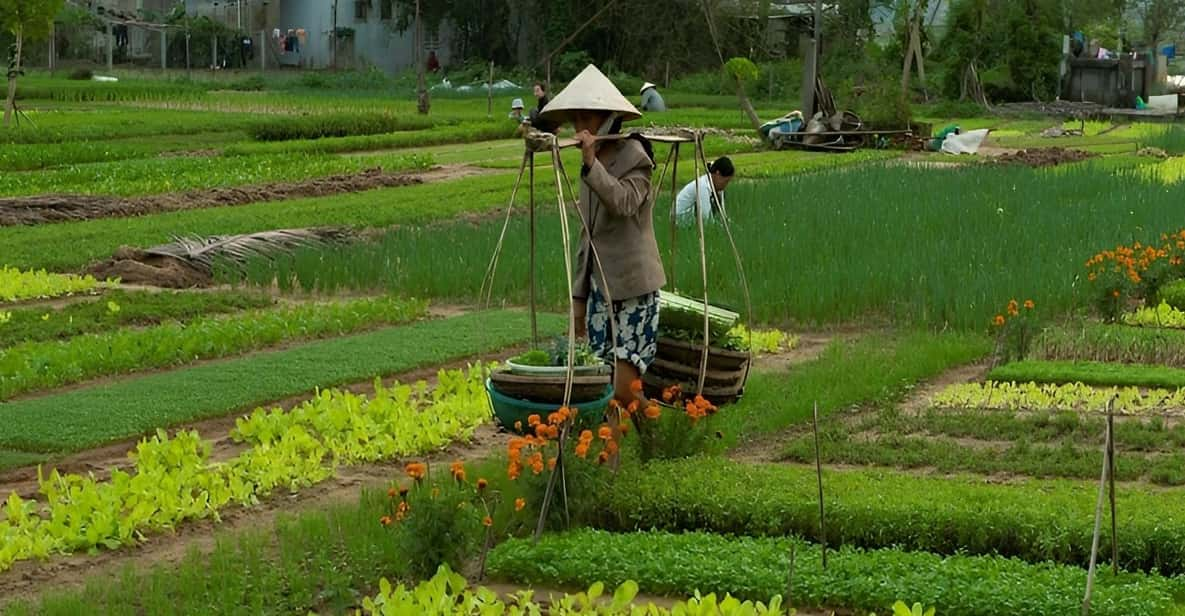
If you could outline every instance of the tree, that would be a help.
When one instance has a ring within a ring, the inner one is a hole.
[[[1133,5],[1140,18],[1143,31],[1144,43],[1155,49],[1167,34],[1174,32],[1185,26],[1185,3],[1180,0],[1137,0]]]
[[[44,40],[50,33],[53,19],[62,7],[64,0],[0,0],[0,28],[12,34],[15,40],[10,51],[10,60],[7,74],[8,86],[3,125],[8,126],[14,113],[17,78],[23,74],[21,61],[24,41]]]
[[[756,81],[760,72],[756,65],[746,58],[733,57],[725,65],[725,70],[734,79],[739,103],[742,109],[756,129],[760,133],[761,123],[746,92],[745,83]]]

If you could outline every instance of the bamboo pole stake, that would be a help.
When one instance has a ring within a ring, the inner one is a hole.
[[[827,547],[825,519],[824,494],[822,476],[820,443],[818,425],[818,404],[816,399],[813,408],[813,429],[814,435],[819,507],[819,522],[822,566],[825,571],[827,567]]]
[[[537,313],[537,306],[536,257],[536,218],[535,187],[535,166],[534,151],[528,153],[529,175],[529,303],[532,342],[533,348],[538,348],[539,344]]]
[[[494,68],[494,62],[492,59],[489,64],[489,76],[487,84],[487,118],[492,120],[493,114],[493,90]]]
[[[1087,582],[1082,608],[1082,616],[1089,616],[1091,605],[1100,539],[1103,507],[1110,466],[1110,453],[1112,436],[1110,423],[1108,424],[1105,433],[1104,456],[1096,506],[1092,544],[1089,562]]]
[[[696,208],[695,217],[697,224],[699,245],[701,261],[701,271],[703,288],[704,324],[703,347],[697,385],[697,394],[702,395],[705,386],[710,344],[710,305],[709,301],[704,224],[700,188],[699,160],[702,152],[702,136],[697,133],[695,137],[695,151],[693,165],[695,176],[695,184]],[[712,182],[709,175],[708,182]]]
[[[796,544],[792,537],[791,539],[789,555],[789,562],[786,593],[786,608],[792,607],[793,580],[796,554]]]
[[[679,189],[677,172],[678,168],[680,143],[673,143],[673,150],[671,193],[670,234],[671,238],[670,253],[671,258],[670,279],[672,289],[678,292],[678,285],[676,273],[677,257],[677,206],[676,202]]]
[[[1113,575],[1119,576],[1118,558],[1117,524],[1116,513],[1117,513],[1115,479],[1115,454],[1114,431],[1114,420],[1113,407],[1117,396],[1113,396],[1108,402],[1107,409],[1107,443],[1108,447],[1106,457],[1108,464],[1109,492],[1111,524],[1111,539]]]

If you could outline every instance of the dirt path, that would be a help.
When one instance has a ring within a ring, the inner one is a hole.
[[[764,436],[744,444],[729,452],[728,457],[738,462],[757,463],[778,462],[787,445],[810,430],[808,426],[802,425],[791,427],[776,433]],[[977,363],[951,369],[930,380],[918,385],[900,404],[900,408],[916,411],[927,407],[930,397],[948,385],[976,380],[983,377],[987,370],[987,363]],[[859,420],[860,414],[834,417],[831,421]]]
[[[140,197],[122,197],[106,195],[55,194],[24,197],[0,198],[0,226],[36,225],[80,221],[100,218],[131,217],[173,211],[243,205],[308,197],[318,197],[431,182],[447,181],[501,171],[462,165],[447,165],[416,173],[386,173],[379,167],[350,174],[344,174],[293,182],[205,189]]]

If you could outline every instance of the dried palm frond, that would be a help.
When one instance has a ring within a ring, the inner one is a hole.
[[[171,257],[203,272],[211,272],[216,262],[242,267],[253,257],[269,258],[277,254],[289,254],[296,248],[324,246],[345,241],[353,235],[349,230],[338,228],[312,228],[277,230],[248,234],[224,236],[175,236],[173,242],[146,249],[143,253],[153,256]]]

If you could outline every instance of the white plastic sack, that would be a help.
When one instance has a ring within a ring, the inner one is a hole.
[[[942,152],[950,154],[975,154],[981,146],[988,135],[990,129],[981,129],[977,130],[968,131],[958,134],[949,134],[945,139],[941,147]]]
[[[93,81],[102,82],[117,82],[118,78],[110,76],[93,75],[92,78]]]

